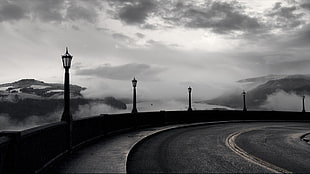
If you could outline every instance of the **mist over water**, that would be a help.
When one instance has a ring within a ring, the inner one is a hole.
[[[29,116],[22,120],[14,119],[7,114],[0,114],[0,130],[21,130],[41,125],[60,121],[63,110],[59,110],[52,113],[49,113],[45,115],[39,116],[35,115]],[[106,104],[93,102],[84,105],[80,105],[76,111],[71,111],[74,120],[76,119],[89,117],[96,116],[103,114],[131,113],[132,108],[132,104],[127,104],[127,109],[123,110],[114,108]],[[164,110],[166,111],[181,110],[186,111],[188,108],[188,101],[176,100],[165,100],[163,101],[158,100],[154,101],[138,102],[137,105],[138,112],[152,112]],[[205,103],[197,103],[193,102],[192,106],[193,110],[203,110],[215,108],[220,107],[220,106],[204,104]],[[231,108],[225,107],[229,110]]]
[[[267,110],[286,111],[295,111],[297,112],[302,110],[302,98],[301,96],[294,93],[287,93],[281,90],[271,95],[269,95],[264,105],[260,106],[263,108],[267,109]],[[305,107],[307,112],[307,108],[309,108],[310,110],[309,100],[310,102],[310,96],[305,95]]]
[[[60,121],[63,110],[59,110],[52,113],[48,113],[45,115],[40,116],[36,115],[29,116],[22,120],[14,119],[7,114],[0,114],[0,130],[21,130],[41,125]],[[260,107],[264,110],[287,111],[294,111],[298,112],[302,110],[302,99],[300,95],[287,93],[283,91],[280,91],[268,96],[266,102]],[[76,111],[71,111],[72,113],[73,119],[85,118],[88,117],[97,116],[103,114],[131,113],[132,108],[132,104],[127,104],[127,109],[123,110],[115,108],[103,103],[92,102],[84,105],[80,105]],[[137,106],[138,112],[157,112],[162,110],[169,111],[186,111],[188,108],[188,100],[181,100],[173,99],[167,100],[156,100],[150,101],[137,102]],[[198,102],[194,100],[192,103],[192,110],[209,110],[222,108],[223,109],[233,110],[235,109],[223,106],[205,104],[207,103]],[[306,96],[305,102],[306,110],[310,107],[310,96]]]
[[[102,114],[108,114],[125,113],[129,111],[125,110],[117,109],[108,105],[100,103],[93,103],[91,104],[79,105],[79,107],[77,111],[73,113],[73,119],[85,118],[87,117],[96,116]]]
[[[22,120],[14,119],[7,114],[1,114],[0,117],[0,131],[3,130],[21,130],[42,125],[59,121],[61,117],[62,111],[56,111],[56,112],[45,114],[47,115],[39,116],[35,115],[29,116]]]
[[[59,122],[63,113],[63,110],[57,110],[57,111],[40,116],[36,115],[27,116],[25,119],[20,120],[15,118],[16,119],[14,119],[7,114],[0,114],[0,131],[3,130],[21,130],[41,125],[55,122]],[[125,110],[116,109],[108,105],[100,103],[92,103],[90,104],[80,105],[76,111],[71,111],[73,119],[76,119],[89,117],[96,116],[102,114],[124,113],[129,111]]]

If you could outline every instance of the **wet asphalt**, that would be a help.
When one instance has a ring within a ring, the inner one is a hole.
[[[236,143],[238,146],[254,156],[258,157],[263,160],[285,169],[294,173],[310,173],[310,145],[304,141],[300,139],[301,136],[310,131],[310,125],[305,125],[305,127],[292,124],[284,127],[280,127],[276,126],[272,127],[267,127],[263,129],[250,131],[242,134],[236,139]]]
[[[149,137],[140,142],[131,150],[127,160],[127,172],[130,173],[270,173],[271,171],[263,167],[249,161],[234,152],[226,146],[225,142],[227,137],[234,132],[243,132],[236,140],[237,145],[249,153],[278,166],[293,172],[302,173],[309,173],[310,165],[310,145],[299,139],[301,135],[310,132],[310,124],[306,123],[284,123],[260,122],[258,123],[231,123],[200,126],[196,127],[173,129],[175,130],[165,131]]]

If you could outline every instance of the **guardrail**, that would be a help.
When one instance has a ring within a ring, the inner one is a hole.
[[[246,112],[238,111],[171,111],[169,112],[162,111],[158,112],[149,112],[133,114],[125,114],[103,115],[75,120],[73,121],[72,140],[73,149],[78,147],[94,139],[109,135],[116,132],[125,131],[136,128],[156,126],[171,124],[214,121],[243,120],[290,120],[309,120],[308,113],[264,111],[250,111]],[[64,122],[60,122],[20,131],[5,131],[0,133],[0,173],[41,173],[43,169],[68,152],[66,143],[68,134],[65,133],[67,124]]]
[[[1,132],[0,136],[5,137],[9,140],[6,141],[7,146],[1,147],[0,151],[3,152],[5,147],[4,161],[5,165],[1,166],[2,168],[0,169],[1,173],[33,173],[36,171],[38,171],[59,155],[66,152],[66,140],[67,138],[65,133],[66,123],[62,122],[54,123],[42,126],[21,131],[9,131]],[[2,159],[2,153],[1,156]]]
[[[5,170],[11,167],[10,164],[9,155],[8,151],[9,153],[9,147],[10,139],[7,137],[0,137],[0,173],[9,173]]]

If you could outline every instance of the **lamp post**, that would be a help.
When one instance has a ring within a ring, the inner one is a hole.
[[[306,112],[305,109],[305,105],[304,100],[305,102],[305,96],[302,97],[302,101],[303,107],[302,112]]]
[[[189,104],[188,111],[192,111],[191,102],[191,94],[192,88],[190,87],[188,87],[189,100]]]
[[[71,151],[72,143],[72,116],[70,112],[70,93],[69,70],[71,66],[71,63],[73,56],[69,54],[68,49],[66,46],[66,53],[60,57],[62,57],[62,60],[63,66],[65,70],[64,89],[64,111],[61,120],[67,122],[68,126],[68,147],[69,151]]]
[[[136,106],[136,93],[137,79],[136,81],[135,76],[133,80],[132,79],[133,93],[133,104],[132,113],[137,113],[138,112]]]
[[[243,98],[243,111],[247,111],[246,104],[246,92],[244,91],[242,92]]]

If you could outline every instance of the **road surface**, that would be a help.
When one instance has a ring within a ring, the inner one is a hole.
[[[283,122],[282,123],[270,122],[255,122],[250,123],[232,123],[209,125],[186,128],[181,128],[162,132],[147,138],[136,145],[131,151],[127,159],[127,173],[148,173],[152,172],[171,173],[268,173],[272,172],[297,173],[310,173],[310,145],[300,139],[301,136],[310,132],[310,123],[305,123]]]

